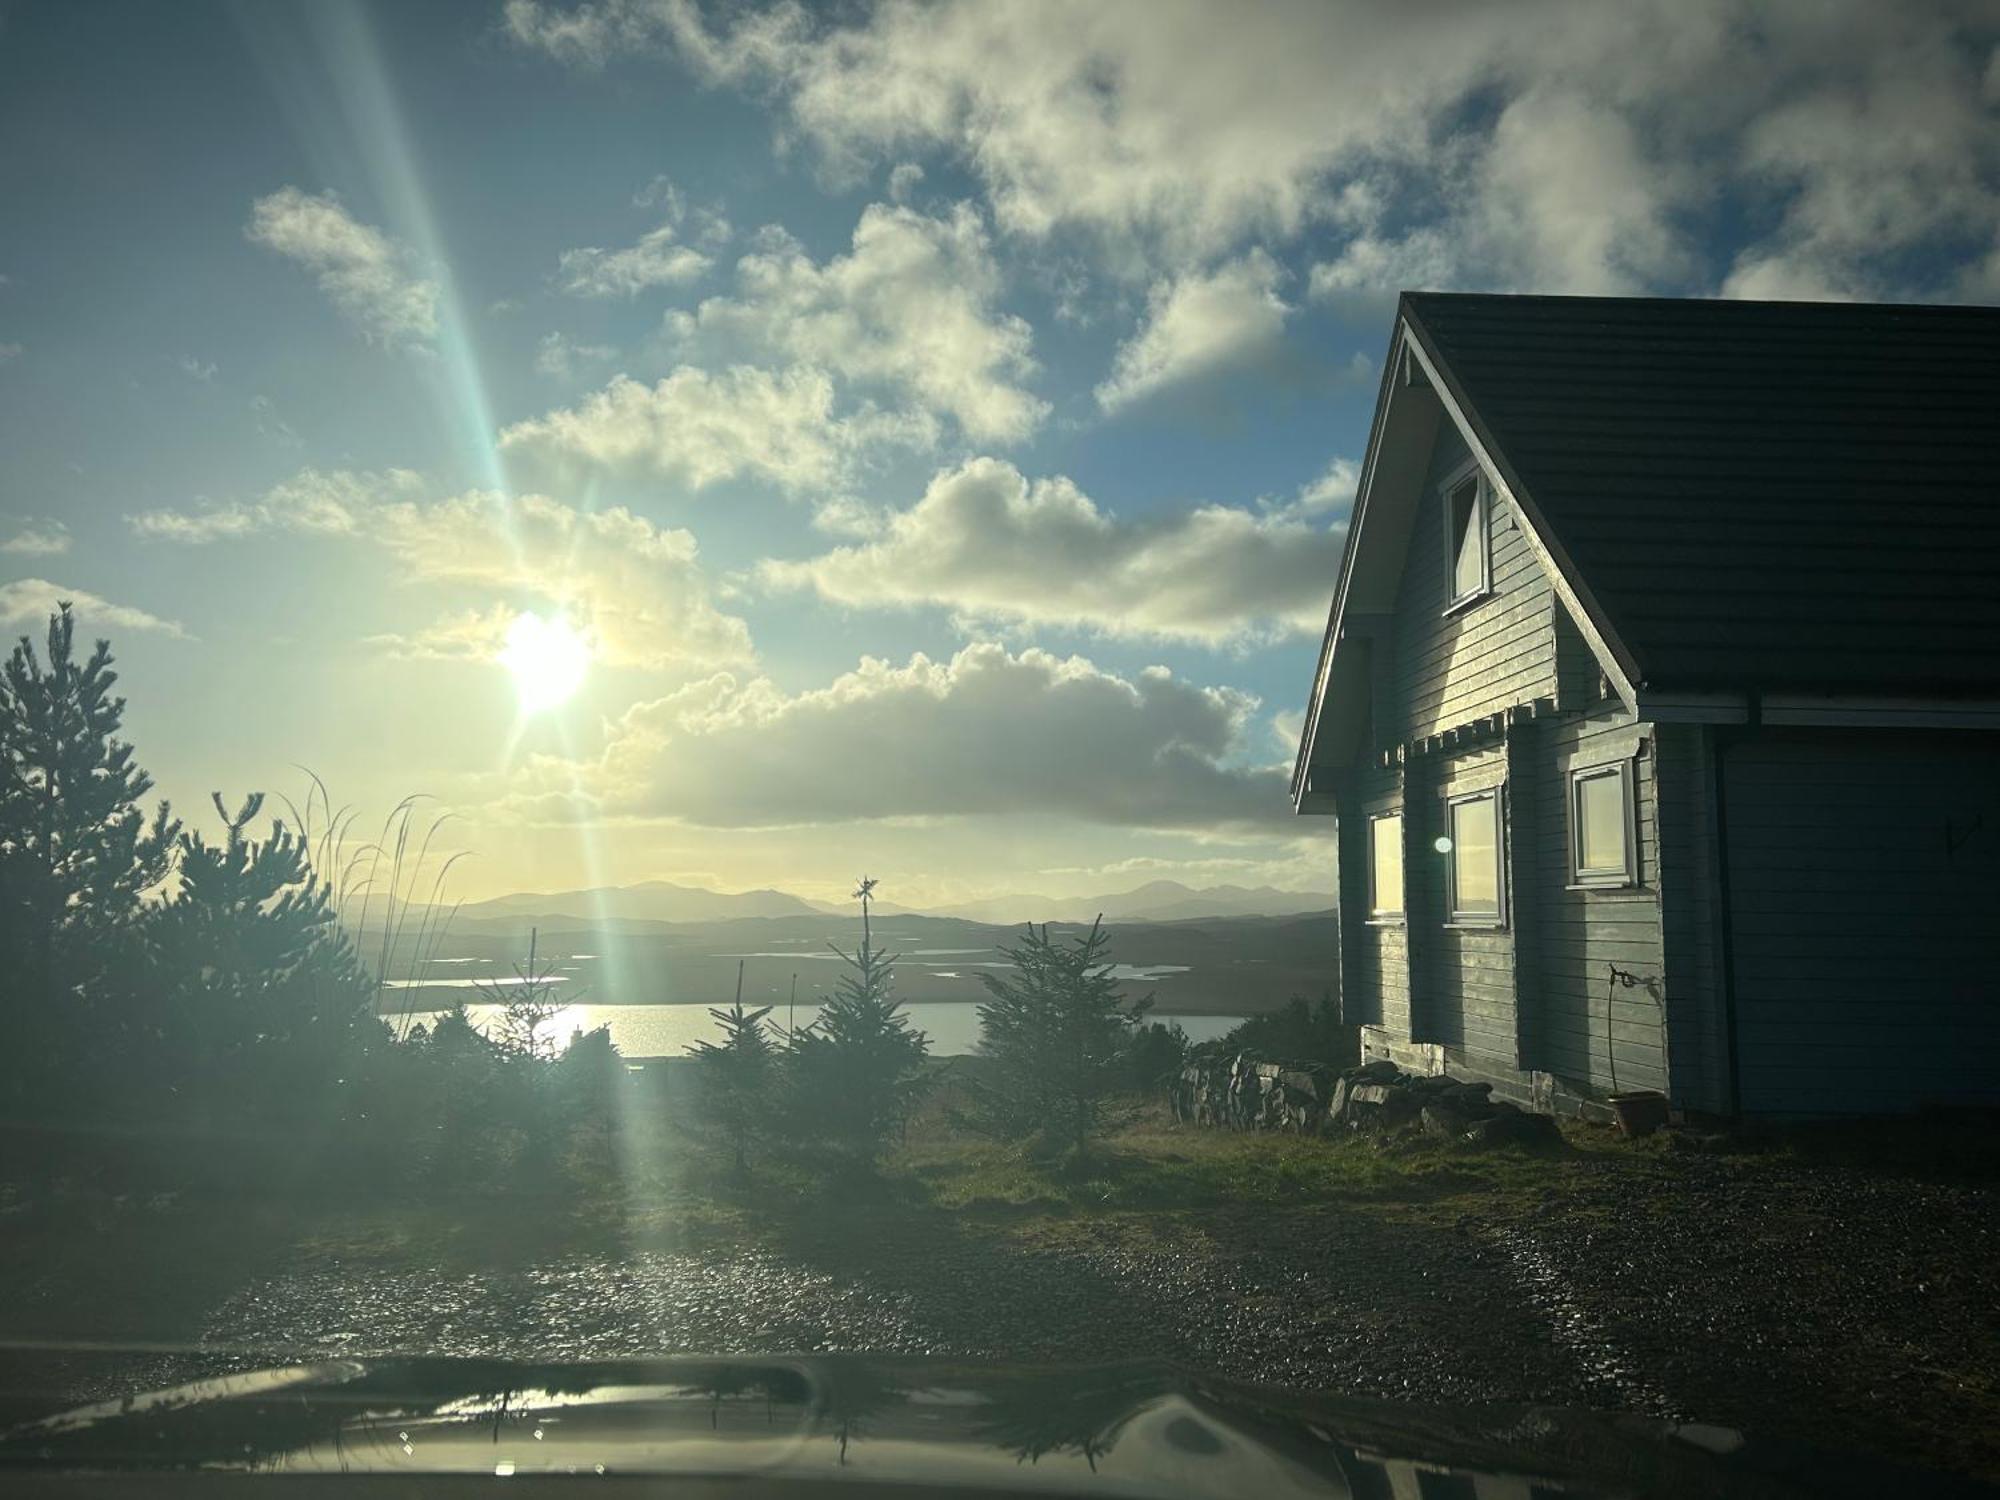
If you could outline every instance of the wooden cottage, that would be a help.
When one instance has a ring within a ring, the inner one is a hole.
[[[1659,1090],[1685,1108],[1718,1113],[1896,1111],[1934,1102],[2000,1104],[2000,328],[2000,309],[1412,294],[1401,298],[1292,787],[1295,810],[1336,820],[1342,994],[1369,1056],[1479,1079],[1544,1108],[1583,1110],[1613,1091]]]

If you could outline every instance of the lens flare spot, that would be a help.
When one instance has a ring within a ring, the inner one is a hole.
[[[566,701],[581,687],[588,670],[591,649],[585,637],[561,617],[550,619],[525,612],[514,619],[497,659],[513,676],[521,711],[529,715],[554,708]]]

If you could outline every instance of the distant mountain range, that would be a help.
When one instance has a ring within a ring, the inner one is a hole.
[[[927,910],[928,914],[1003,925],[1032,921],[1089,921],[1101,914],[1108,922],[1167,921],[1230,916],[1281,916],[1332,909],[1335,898],[1325,893],[1283,891],[1269,886],[1249,888],[1229,884],[1196,889],[1173,880],[1157,880],[1120,893],[1060,898],[1029,894],[1014,894]]]
[[[880,915],[929,915],[997,925],[1013,925],[1029,921],[1087,922],[1099,914],[1115,922],[1171,921],[1219,917],[1292,915],[1332,909],[1331,894],[1223,885],[1196,889],[1172,880],[1156,880],[1125,892],[1083,897],[1050,897],[1031,894],[1013,894],[935,908],[914,908],[883,901],[875,906]],[[728,894],[659,880],[634,885],[548,893],[521,893],[463,906],[459,917],[479,921],[549,917],[588,921],[709,922],[741,918],[852,914],[852,903],[814,902],[771,888]]]
[[[459,917],[482,921],[507,918],[552,917],[585,920],[633,920],[663,922],[705,922],[749,917],[822,916],[835,908],[810,903],[787,893],[767,889],[736,893],[724,893],[662,881],[650,881],[634,885],[548,893],[519,893],[461,907]]]

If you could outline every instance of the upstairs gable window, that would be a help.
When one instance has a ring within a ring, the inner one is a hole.
[[[1488,544],[1489,488],[1476,470],[1448,486],[1445,493],[1445,514],[1448,563],[1451,571],[1448,608],[1454,608],[1484,595],[1490,591],[1490,558]]]

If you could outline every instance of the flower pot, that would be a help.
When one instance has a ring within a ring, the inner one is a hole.
[[[1620,1131],[1629,1137],[1638,1139],[1647,1136],[1668,1122],[1669,1102],[1665,1094],[1655,1091],[1636,1091],[1609,1095],[1606,1100],[1614,1112]]]

